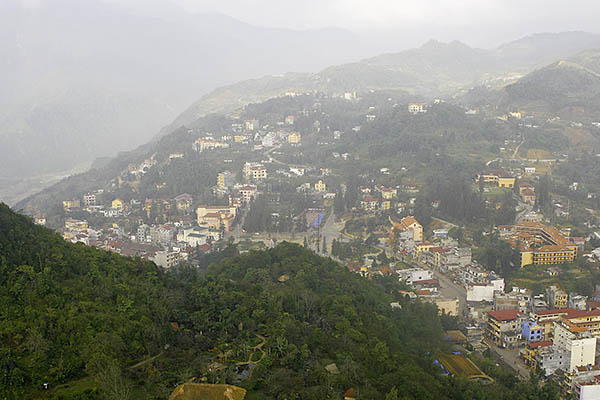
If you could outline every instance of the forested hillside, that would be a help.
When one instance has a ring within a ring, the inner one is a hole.
[[[213,258],[231,255],[203,271],[188,266],[166,273],[151,263],[130,259],[87,247],[64,243],[54,232],[34,225],[26,218],[0,206],[0,301],[3,305],[0,316],[0,399],[18,399],[34,397],[72,399],[165,399],[175,385],[193,378],[211,383],[235,383],[248,389],[248,399],[339,399],[344,391],[354,386],[362,399],[550,399],[557,398],[554,386],[546,385],[543,389],[521,382],[482,361],[487,372],[501,382],[487,386],[446,375],[432,362],[446,350],[441,323],[453,323],[438,317],[435,306],[399,298],[397,280],[370,281],[351,273],[330,259],[321,258],[301,247],[284,243],[271,250],[235,256],[235,248]],[[389,307],[391,301],[398,301],[402,309]],[[49,391],[41,390],[44,381],[49,383]]]

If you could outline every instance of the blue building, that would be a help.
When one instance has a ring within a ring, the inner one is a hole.
[[[522,335],[523,339],[527,340],[528,343],[537,342],[543,340],[543,328],[538,324],[534,321],[523,321],[522,326]]]

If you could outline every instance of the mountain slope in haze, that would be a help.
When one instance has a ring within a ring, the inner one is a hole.
[[[0,177],[22,177],[44,172],[67,169],[83,161],[129,149],[147,141],[191,103],[198,95],[219,86],[255,76],[295,70],[314,70],[351,59],[362,51],[354,35],[346,31],[333,29],[298,31],[255,27],[222,15],[186,13],[166,0],[154,0],[154,13],[142,15],[103,0],[45,0],[35,7],[24,7],[19,0],[5,0],[0,3],[0,153]]]
[[[565,32],[557,34],[553,33],[541,33],[528,36],[502,45],[495,49],[494,56],[497,62],[501,60],[509,65],[515,62],[523,66],[535,68],[581,52],[585,50],[592,49],[600,47],[600,35],[589,33],[576,31],[574,32]]]
[[[597,121],[600,110],[600,50],[588,50],[567,59],[555,62],[545,67],[532,72],[515,83],[506,87],[501,103],[506,107],[518,108],[532,112],[552,114],[568,118],[581,118]]]
[[[310,91],[314,90],[338,93],[349,91],[369,89],[400,89],[427,96],[448,96],[492,77],[513,73],[523,74],[557,59],[569,56],[581,50],[600,46],[600,35],[581,32],[566,32],[555,34],[538,34],[505,44],[493,50],[474,49],[460,42],[443,43],[431,40],[419,48],[372,57],[359,62],[329,67],[316,74],[287,74],[283,76],[268,76],[220,88],[202,97],[161,132],[166,133],[182,125],[187,125],[202,116],[214,112],[228,112],[252,102],[258,102],[292,91]]]

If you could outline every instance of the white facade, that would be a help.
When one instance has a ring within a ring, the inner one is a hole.
[[[467,289],[467,301],[478,302],[486,301],[489,302],[493,302],[494,296],[494,290],[495,290],[493,285],[470,285]]]
[[[499,278],[501,279],[494,279],[490,281],[490,283],[494,288],[495,292],[496,291],[504,292],[505,288],[505,283],[503,278]]]
[[[200,245],[207,244],[207,228],[201,227],[203,228],[195,227],[193,228],[185,229],[177,234],[177,242],[185,242],[189,245],[194,247]]]
[[[574,333],[568,326],[561,322],[554,322],[554,342],[557,347],[564,349],[570,353],[569,364],[568,370],[571,371],[577,367],[595,364],[596,346],[596,338],[587,332],[581,333]]]
[[[410,269],[402,270],[398,270],[399,280],[405,280],[409,285],[416,281],[427,280],[432,279],[433,275],[431,271],[423,269],[415,268]]]
[[[578,400],[596,400],[600,399],[600,385],[594,384],[583,384],[578,386],[579,390],[579,395]]]
[[[158,251],[154,257],[150,257],[149,259],[154,262],[158,265],[164,268],[170,268],[178,264],[181,260],[181,256],[179,252],[169,251]]]

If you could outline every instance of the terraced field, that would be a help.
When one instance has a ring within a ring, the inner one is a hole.
[[[472,361],[461,354],[441,355],[440,360],[446,369],[453,375],[466,377],[470,379],[486,379],[491,381],[493,379],[488,376],[474,363]]]

